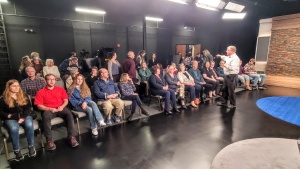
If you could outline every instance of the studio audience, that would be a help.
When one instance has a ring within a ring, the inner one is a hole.
[[[116,60],[117,56],[116,52],[112,52],[108,55],[110,55],[111,60],[108,61],[108,67],[109,77],[115,82],[119,82],[120,80],[120,71],[122,68],[121,64]]]

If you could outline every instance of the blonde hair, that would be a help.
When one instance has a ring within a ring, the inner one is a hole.
[[[6,84],[6,85],[5,89],[3,93],[3,97],[5,102],[9,107],[10,108],[11,108],[15,107],[14,103],[14,99],[11,97],[10,86],[15,83],[16,83],[20,84],[19,83],[17,80],[13,79],[9,80]],[[17,98],[16,101],[18,106],[23,106],[28,104],[28,99],[25,95],[21,88],[20,86],[20,88],[17,94],[16,93]]]
[[[29,56],[27,55],[23,57],[22,58],[22,59],[19,69],[20,74],[23,70],[25,68],[29,66],[31,66],[31,61]]]
[[[33,58],[34,57],[38,56],[39,58],[39,53],[35,52],[32,52],[30,56],[32,60]]]
[[[76,82],[77,79],[80,75],[83,79],[83,83],[79,86],[80,90],[80,96],[83,98],[89,97],[91,96],[91,92],[89,88],[86,83],[84,76],[82,74],[78,74],[73,81],[73,82],[69,88],[68,89],[68,94],[70,95],[74,90],[77,85]]]
[[[211,55],[209,51],[206,49],[204,51],[203,49],[203,54],[206,56]]]
[[[128,80],[128,73],[122,73],[120,78],[120,82],[127,82]]]
[[[46,65],[47,67],[49,63],[52,62],[54,63],[54,60],[52,59],[46,59]]]

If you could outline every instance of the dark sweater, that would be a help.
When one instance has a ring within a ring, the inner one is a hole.
[[[2,96],[0,99],[0,115],[1,119],[6,120],[19,120],[21,118],[25,118],[29,115],[31,115],[32,111],[32,107],[26,95],[27,103],[28,101],[27,105],[22,106],[18,106],[16,102],[14,103],[15,107],[11,108],[9,108],[9,107],[4,100],[4,99]],[[11,114],[12,114],[11,118],[8,119],[8,115]]]
[[[123,71],[124,73],[128,73],[129,77],[133,79],[134,78],[136,78],[136,66],[134,60],[130,58],[129,58],[125,59],[125,60],[122,65]]]

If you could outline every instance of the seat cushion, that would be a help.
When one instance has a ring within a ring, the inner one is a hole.
[[[128,106],[132,105],[132,101],[130,100],[123,100],[124,104],[124,106]]]
[[[51,120],[51,125],[56,125],[64,122],[64,120],[63,119],[59,117],[56,117]]]
[[[9,133],[7,128],[2,126],[1,129],[1,131],[3,135],[5,138],[9,138]],[[36,120],[33,121],[34,129],[35,130],[39,129],[38,121]],[[24,128],[21,126],[19,128],[19,135],[26,133],[25,132]]]
[[[84,112],[71,110],[71,111],[76,117],[81,118],[86,116],[87,114]]]

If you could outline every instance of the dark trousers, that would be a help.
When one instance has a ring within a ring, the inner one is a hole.
[[[234,91],[235,91],[237,75],[226,75],[226,77],[225,77],[222,89],[222,98],[225,103],[227,103],[228,100],[231,102],[229,103],[235,106],[236,104],[236,99]]]
[[[170,100],[172,100],[173,108],[176,109],[177,109],[176,99],[176,95],[174,91],[171,89],[167,89],[169,90],[163,90],[152,92],[154,96],[155,95],[159,95],[163,97],[165,97],[165,111],[169,111],[170,104]]]
[[[146,83],[142,82],[141,81],[139,85],[135,84],[136,90],[136,91],[140,96],[144,96],[146,92]]]
[[[126,100],[130,100],[132,101],[131,110],[131,114],[134,114],[136,111],[136,107],[137,105],[140,106],[142,105],[142,103],[138,95],[129,95],[127,96],[123,96],[123,98],[121,99]]]
[[[191,92],[190,93],[190,97],[191,101],[194,101],[196,97],[196,93],[198,92],[195,92],[195,88],[196,87],[192,86],[185,85],[185,91]]]
[[[116,84],[116,82],[120,82],[120,74],[115,74],[117,75],[111,75],[113,76],[113,80]]]
[[[69,140],[70,138],[75,136],[74,123],[74,121],[73,116],[71,112],[68,108],[64,108],[63,110],[59,112],[53,113],[50,111],[44,111],[42,115],[42,120],[44,132],[44,134],[46,138],[46,140],[52,140],[51,123],[51,119],[56,118],[54,117],[59,117],[63,118],[66,121],[67,125],[68,136]]]
[[[196,82],[195,87],[196,98],[202,98],[203,93],[203,86],[201,84],[197,83]],[[202,100],[204,99],[200,99]]]
[[[209,91],[213,91],[216,90],[219,85],[219,81],[215,81],[217,82],[210,80],[205,80],[207,84],[210,84],[211,86],[211,90]]]

